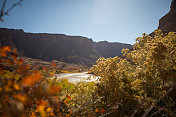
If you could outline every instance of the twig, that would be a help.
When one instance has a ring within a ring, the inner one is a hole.
[[[6,5],[6,0],[4,0],[3,3],[1,10],[0,16],[0,20],[3,21],[2,16],[3,18],[4,13],[4,9]]]
[[[23,1],[24,0],[20,0],[12,5],[12,6],[5,11],[4,8],[5,10],[6,2],[8,0],[4,0],[3,3],[2,8],[1,6],[0,17],[0,21],[3,22],[3,18],[6,14],[7,16],[9,12],[18,5],[21,6],[21,4]]]
[[[157,100],[155,102],[142,116],[143,117],[147,117],[147,116],[151,110],[152,110],[157,103],[167,95],[173,90],[175,86],[174,84],[174,87],[172,87],[163,95]]]

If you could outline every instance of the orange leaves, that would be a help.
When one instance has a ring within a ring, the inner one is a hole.
[[[68,105],[68,104],[70,101],[71,97],[68,95],[65,96],[68,97],[64,100],[64,104],[67,105]]]
[[[18,62],[19,65],[23,64],[24,60],[22,59],[21,58]]]
[[[96,107],[95,112],[99,112],[99,109],[97,108]]]
[[[16,61],[17,57],[14,55],[12,56],[14,61]]]
[[[27,99],[26,96],[25,96],[21,94],[15,94],[17,95],[13,95],[13,99],[14,98],[18,100],[23,103],[25,103]]]
[[[50,112],[54,109],[50,107],[49,107],[45,110],[48,112]]]
[[[18,69],[19,72],[25,75],[27,74],[27,71],[28,73],[31,66],[29,65],[20,65]]]
[[[68,114],[67,112],[66,117],[72,117],[72,113],[73,114],[71,110],[69,108],[68,110]]]
[[[2,89],[0,86],[0,91],[1,93]]]
[[[0,55],[3,57],[7,57],[7,52],[11,52],[11,47],[9,46],[5,46],[1,48],[0,51]]]
[[[52,94],[50,95],[56,94],[61,90],[59,86],[55,85],[53,86],[51,86],[48,91],[48,94]]]
[[[24,78],[22,81],[23,86],[30,87],[37,83],[41,78],[42,77],[40,73],[38,72],[34,72],[30,75],[25,77]]]
[[[44,72],[48,72],[48,68],[44,67],[43,66],[43,70]]]
[[[47,116],[47,112],[46,114],[45,109],[48,104],[46,101],[41,100],[41,101],[38,102],[39,106],[38,106],[36,111],[38,111],[40,113],[41,117],[46,117]]]
[[[56,64],[54,60],[52,60],[52,67],[56,67]]]
[[[3,57],[7,57],[7,54],[4,52],[0,52],[0,55]]]
[[[106,111],[103,109],[102,108],[101,113],[104,113]]]
[[[54,116],[54,113],[50,113],[50,116]]]
[[[71,96],[70,95],[66,95],[67,98],[71,98]]]
[[[96,113],[100,112],[98,113],[104,113],[106,111],[103,109],[99,110],[97,107],[95,110]]]
[[[5,86],[5,88],[4,86],[5,92],[13,92],[14,90],[17,91],[21,89],[21,87],[19,86],[20,85],[15,82],[10,80],[9,80]]]
[[[13,84],[14,89],[18,91],[19,90],[21,89],[19,85],[16,83]]]
[[[6,52],[10,52],[11,51],[11,47],[9,46],[4,46],[2,49],[2,51]]]
[[[20,65],[24,62],[23,61],[22,59],[18,60],[17,58],[18,54],[18,52],[16,48],[13,48],[9,46],[2,46],[4,47],[0,48],[0,56],[2,57],[0,61],[0,62],[4,62],[9,64],[12,65],[15,63],[16,64]],[[8,59],[11,58],[13,59]]]

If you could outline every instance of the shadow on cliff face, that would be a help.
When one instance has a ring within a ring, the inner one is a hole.
[[[8,29],[1,28],[0,31],[0,36],[1,38],[0,43],[2,43],[2,45],[10,45],[16,47],[22,55],[27,57],[44,60],[57,60],[72,63],[81,64],[89,66],[90,66],[96,63],[95,62],[99,57],[103,57],[107,58],[108,57],[121,56],[121,50],[124,48],[131,48],[133,47],[129,44],[116,43],[102,42],[93,42],[93,40],[85,37],[79,36],[69,36],[62,34],[57,34],[37,33],[26,33],[22,30]]]

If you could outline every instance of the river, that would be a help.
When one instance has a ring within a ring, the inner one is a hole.
[[[66,73],[56,74],[57,78],[61,79],[62,78],[67,78],[69,82],[76,83],[77,82],[84,81],[88,82],[92,81],[96,81],[97,79],[97,77],[95,77],[91,74],[87,74],[87,72],[82,72],[78,73]]]

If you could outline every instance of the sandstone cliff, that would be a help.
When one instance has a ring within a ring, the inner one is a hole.
[[[118,56],[121,56],[122,55],[121,51],[123,48],[127,48],[131,49],[133,47],[129,44],[124,44],[116,42],[101,41],[99,42],[95,42],[94,41],[93,46],[95,49],[96,50],[100,53],[100,55],[106,58]]]
[[[170,7],[170,11],[164,16],[159,20],[159,24],[158,28],[160,31],[161,29],[163,33],[174,32],[176,32],[176,0],[172,0],[171,6]]]
[[[49,60],[56,60],[73,63],[79,64],[90,65],[94,64],[97,59],[102,56],[103,57],[109,57],[120,56],[121,54],[121,50],[124,48],[131,48],[132,46],[128,44],[117,43],[101,42],[95,43],[97,42],[93,42],[93,40],[85,37],[79,36],[69,36],[62,34],[57,34],[37,33],[26,33],[22,30],[0,28],[0,43],[3,45],[10,45],[16,47],[22,55],[28,57],[36,59]]]

